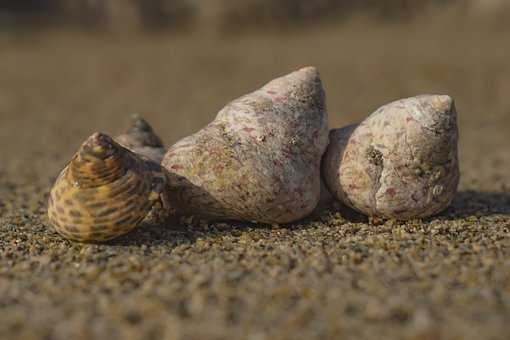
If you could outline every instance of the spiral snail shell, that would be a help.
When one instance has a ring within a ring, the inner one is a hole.
[[[125,132],[115,137],[115,141],[124,147],[139,155],[157,163],[160,164],[165,154],[166,150],[162,141],[155,133],[150,124],[144,119],[138,115],[134,114],[132,117],[129,125]]]
[[[131,231],[147,214],[155,202],[161,198],[162,186],[155,181],[153,169],[157,164],[148,162],[120,145],[107,135],[100,133],[95,133],[85,141],[69,163],[60,174],[50,192],[48,212],[50,222],[57,232],[71,240],[86,242],[99,242],[108,240]]]

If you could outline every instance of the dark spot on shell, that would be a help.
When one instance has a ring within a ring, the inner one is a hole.
[[[79,233],[79,229],[74,225],[67,225],[66,224],[65,229],[68,231],[72,233]]]
[[[126,226],[133,227],[137,225],[140,221],[143,218],[139,216],[130,216],[127,218],[122,220],[124,220],[121,224],[120,222],[122,221],[119,221],[115,224],[113,228],[114,232],[118,232],[126,230]]]
[[[75,217],[82,217],[82,216],[81,212],[80,212],[76,210],[70,210],[69,212],[70,216]]]
[[[101,211],[95,215],[95,216],[99,218],[101,217],[105,217],[117,211],[118,209],[117,207],[113,207],[106,210]]]
[[[74,203],[70,200],[69,199],[65,199],[64,202],[64,204],[68,206],[72,206],[73,204]]]
[[[130,183],[126,183],[126,181],[125,180],[120,183],[113,189],[109,192],[107,193],[107,197],[111,198],[115,198],[120,194],[125,194],[125,192],[129,190]],[[136,184],[139,184],[139,181],[136,181]]]
[[[132,216],[128,215],[128,216],[123,218],[119,220],[114,223],[114,226],[118,227],[122,227],[125,224],[131,221],[132,221]]]
[[[143,206],[142,209],[142,211],[149,211],[153,205],[155,203],[153,202],[152,202],[148,200],[147,200]]]
[[[86,203],[88,202],[98,194],[96,193],[98,193],[96,189],[88,189],[84,191],[79,191],[72,197],[75,199],[79,202],[82,203]]]
[[[393,197],[394,196],[396,195],[397,190],[394,188],[388,188],[386,191],[387,194]]]
[[[65,210],[60,206],[57,206],[56,208],[57,212],[61,214],[65,214]]]
[[[108,230],[108,226],[103,224],[99,224],[91,226],[92,233],[93,232],[100,232],[106,230]]]
[[[87,204],[87,207],[94,210],[97,209],[104,208],[108,206],[107,202],[101,201],[97,202],[95,202],[93,203]]]
[[[104,217],[97,217],[93,219],[93,223],[98,224],[110,223],[112,220],[113,219],[112,216],[106,216]]]
[[[89,233],[89,239],[100,240],[104,240],[109,238],[115,236],[108,233],[100,232],[93,232]]]
[[[126,192],[125,195],[131,196],[142,192],[146,190],[144,183],[137,180],[136,185],[135,185]]]

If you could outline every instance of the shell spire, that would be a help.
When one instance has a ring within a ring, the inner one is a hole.
[[[119,144],[141,156],[160,164],[165,154],[166,150],[162,141],[154,131],[152,127],[145,119],[140,116],[135,114],[136,115],[132,115],[130,123],[125,132],[117,136],[115,139]]]
[[[102,133],[94,133],[83,143],[68,165],[69,169],[67,173],[69,180],[74,182],[74,185],[84,188],[94,187],[106,184],[114,181],[123,175],[126,171],[126,167],[123,161],[123,154],[125,150],[108,136]]]

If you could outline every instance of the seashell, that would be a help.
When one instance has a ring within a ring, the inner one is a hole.
[[[162,186],[157,187],[153,174],[152,165],[135,154],[116,143],[109,136],[99,133],[95,133],[85,141],[69,163],[60,174],[50,192],[48,212],[50,222],[57,232],[69,239],[77,241],[90,242],[105,241],[126,233],[135,228],[138,224],[149,212],[153,204],[161,198],[161,194],[156,190],[162,190]]]
[[[335,198],[365,215],[376,218],[389,218],[403,220],[431,216],[444,210],[451,202],[456,192],[459,179],[459,170],[457,144],[458,138],[457,117],[454,101],[448,95],[423,95],[393,102],[380,108],[359,124],[330,131],[330,143],[323,159],[322,174],[328,188]]]
[[[258,90],[233,101],[220,111],[214,121],[198,132],[181,140],[167,151],[162,164],[169,172],[169,186],[178,198],[176,202],[178,209],[190,214],[196,214],[215,219],[225,219],[266,223],[289,223],[310,214],[318,203],[320,192],[320,161],[328,141],[328,132],[324,93],[319,74],[315,67],[306,67],[270,82]]]
[[[164,145],[160,138],[155,133],[150,124],[143,118],[137,115],[133,115],[129,126],[125,132],[115,137],[115,141],[124,147],[141,156],[153,161],[158,164],[160,164],[166,152]]]
[[[152,172],[154,185],[153,186],[155,191],[161,193],[161,206],[154,205],[153,208],[147,218],[153,222],[161,222],[171,215],[177,214],[171,203],[168,195],[166,170],[160,164],[166,152],[163,142],[155,132],[152,127],[145,119],[135,113],[132,117],[129,125],[125,132],[115,137],[115,141],[147,161],[149,167]]]

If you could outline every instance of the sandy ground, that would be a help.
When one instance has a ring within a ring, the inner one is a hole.
[[[198,36],[106,37],[59,34],[0,38],[0,287],[0,338],[7,339],[205,339],[362,339],[510,339],[510,153],[509,48],[503,46],[509,31],[444,26],[368,28],[363,24],[340,28],[332,27],[303,32],[223,38]],[[144,225],[130,234],[104,245],[77,244],[64,240],[47,227],[46,202],[50,185],[78,145],[96,129],[114,134],[122,128],[130,112],[141,112],[151,121],[168,144],[206,124],[225,103],[302,64],[316,64],[322,72],[326,88],[332,127],[358,120],[377,107],[393,99],[428,92],[447,92],[456,98],[460,121],[461,182],[458,196],[448,211],[427,220],[369,226],[365,218],[335,204],[300,222],[285,227],[220,223],[210,225],[192,217],[162,225]]]

